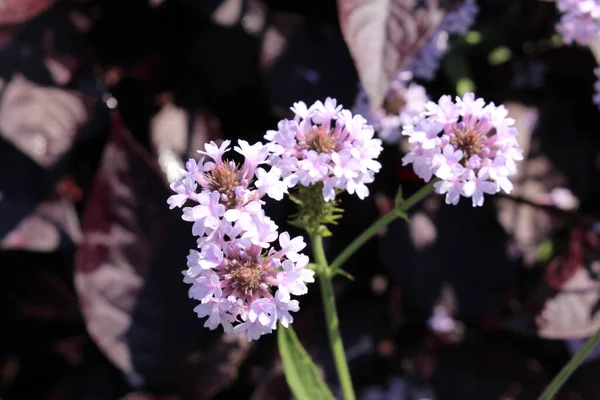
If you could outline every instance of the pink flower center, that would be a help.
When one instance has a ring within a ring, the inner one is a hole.
[[[478,126],[472,127],[462,123],[460,124],[456,124],[452,129],[450,144],[457,150],[461,150],[464,154],[461,163],[464,167],[470,158],[475,155],[483,157],[483,151],[486,147],[486,142],[488,139],[488,135],[492,136],[495,132],[495,128],[487,133],[477,127]]]
[[[316,151],[318,153],[325,153],[329,154],[335,150],[339,150],[337,141],[333,135],[333,129],[326,130],[319,126],[313,126],[310,130],[306,136],[304,142],[300,144],[305,148]]]
[[[243,179],[239,167],[232,161],[224,162],[218,165],[212,170],[205,174],[206,181],[208,182],[208,189],[212,191],[218,191],[225,200],[221,200],[220,203],[224,205],[229,209],[236,208],[237,202],[235,191],[237,187],[243,186]]]
[[[227,287],[231,293],[236,293],[238,297],[244,297],[247,299],[251,299],[261,292],[265,292],[274,281],[276,277],[276,271],[267,260],[261,259],[256,260],[252,259],[245,260],[229,259],[224,267],[223,271]]]

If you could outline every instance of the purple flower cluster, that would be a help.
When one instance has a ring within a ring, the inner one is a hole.
[[[239,225],[224,224],[222,229],[217,230],[211,241],[201,246],[200,251],[192,250],[188,257],[188,269],[185,273],[184,282],[192,284],[189,293],[190,297],[202,302],[194,309],[199,317],[208,317],[205,326],[213,330],[221,324],[225,332],[246,333],[249,341],[257,339],[264,334],[271,333],[277,326],[277,321],[286,327],[294,321],[290,313],[299,310],[298,300],[291,300],[291,295],[302,295],[307,293],[306,283],[314,282],[314,271],[306,268],[309,260],[307,256],[297,253],[306,246],[301,236],[291,239],[287,231],[278,235],[274,223],[266,234],[266,240],[279,239],[280,250],[271,247],[268,251],[262,246],[254,244]]]
[[[381,140],[374,138],[374,130],[362,116],[356,115],[338,105],[335,99],[327,98],[325,102],[318,101],[309,107],[304,102],[298,102],[291,108],[295,115],[292,120],[285,119],[279,122],[277,130],[268,131],[264,138],[269,141],[266,146],[272,155],[268,163],[279,172],[288,188],[298,185],[309,186],[323,182],[322,194],[326,201],[334,200],[337,189],[342,189],[363,199],[370,194],[366,185],[374,180],[374,174],[380,170],[381,164],[376,160],[382,150]]]
[[[428,102],[421,118],[413,125],[404,126],[402,134],[408,136],[410,150],[403,159],[403,165],[413,164],[413,169],[418,176],[428,182],[435,176],[441,180],[433,184],[437,193],[446,195],[446,204],[457,204],[461,196],[472,198],[473,206],[481,206],[484,202],[484,194],[493,194],[502,190],[509,194],[513,186],[508,177],[517,173],[515,161],[524,159],[517,140],[517,133],[513,119],[507,117],[508,113],[504,106],[496,106],[492,103],[486,104],[483,99],[477,98],[471,93],[467,93],[462,98],[457,96],[455,101],[448,95],[442,96],[438,102]]]
[[[562,14],[560,21],[556,24],[556,29],[562,36],[565,43],[570,44],[574,42],[580,45],[588,45],[592,40],[600,38],[600,0],[557,0],[557,7]]]
[[[416,83],[411,83],[412,75],[409,71],[403,71],[390,85],[390,89],[387,94],[382,107],[374,110],[372,110],[370,103],[365,91],[361,88],[357,97],[353,111],[358,114],[363,115],[369,123],[373,125],[379,137],[386,143],[395,143],[400,139],[402,126],[413,122],[414,118],[424,111],[426,103],[429,99],[424,87]]]
[[[413,73],[415,77],[427,80],[432,80],[435,76],[439,67],[440,61],[449,49],[448,39],[450,34],[465,35],[472,25],[479,11],[478,7],[475,0],[464,0],[460,6],[453,10],[450,10],[444,17],[433,35],[414,58],[408,68]]]
[[[308,268],[309,258],[299,252],[306,246],[302,237],[291,238],[287,232],[279,233],[277,225],[264,213],[262,197],[266,195],[280,201],[292,186],[322,185],[323,200],[334,200],[337,190],[346,190],[363,198],[370,194],[366,184],[372,182],[381,165],[376,159],[382,151],[381,140],[374,138],[374,129],[364,118],[345,109],[328,97],[325,102],[318,101],[309,107],[303,102],[295,103],[291,109],[295,115],[293,119],[279,121],[278,130],[266,132],[267,144],[239,141],[234,150],[245,158],[242,164],[223,158],[230,149],[230,141],[206,143],[200,161],[189,160],[179,179],[170,184],[174,194],[166,201],[171,208],[183,208],[183,219],[192,223],[192,234],[198,237],[196,250],[190,250],[183,281],[191,285],[189,296],[201,303],[194,309],[200,318],[208,317],[204,326],[215,330],[220,324],[225,332],[246,333],[249,341],[276,330],[278,322],[287,327],[293,320],[291,313],[299,309],[298,301],[291,297],[307,293],[306,283],[314,282],[314,271]],[[507,110],[467,94],[455,102],[448,96],[443,96],[438,103],[427,102],[423,110],[402,104],[406,111],[397,117],[403,125],[402,135],[408,136],[410,151],[403,159],[404,164],[412,163],[416,173],[427,182],[434,176],[442,179],[434,185],[437,192],[446,195],[446,203],[456,204],[461,196],[472,197],[474,206],[483,205],[483,193],[510,192],[512,185],[507,177],[516,173],[515,161],[522,159],[512,119],[507,118]],[[391,96],[388,102],[405,102],[411,90],[418,92],[419,101],[424,102],[424,93],[416,86],[402,86],[392,86],[398,97]]]
[[[281,179],[281,172],[276,166],[267,171],[258,165],[265,164],[270,154],[266,146],[260,143],[251,145],[241,139],[234,150],[245,157],[243,165],[222,158],[229,149],[230,141],[225,141],[219,146],[213,142],[206,144],[204,151],[198,151],[205,156],[198,162],[192,159],[187,162],[181,178],[171,184],[171,188],[175,193],[167,201],[171,208],[181,207],[187,202],[194,202],[195,206],[183,208],[183,219],[192,222],[192,234],[198,237],[198,250],[191,250],[187,262],[188,269],[184,273],[184,282],[191,284],[189,296],[201,302],[195,309],[199,317],[208,317],[205,326],[213,330],[221,324],[226,332],[246,332],[249,340],[253,340],[275,329],[279,320],[286,327],[293,319],[290,313],[298,310],[298,300],[291,300],[291,295],[303,295],[307,290],[305,283],[314,281],[314,271],[307,269],[308,257],[298,253],[306,246],[301,236],[291,239],[287,232],[278,233],[276,224],[264,214],[262,198],[265,194],[274,199],[281,200],[288,189]],[[270,244],[279,239],[280,250],[275,250]]]

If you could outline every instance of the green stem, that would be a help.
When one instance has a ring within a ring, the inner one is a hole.
[[[340,386],[342,391],[344,400],[355,400],[355,395],[339,327],[339,322],[335,302],[332,283],[333,275],[328,267],[321,236],[317,234],[311,234],[311,241],[316,262],[319,266],[318,271],[318,275],[320,279],[320,284],[323,303],[325,314],[327,330]]]
[[[547,387],[544,391],[538,398],[538,400],[551,400],[553,397],[567,380],[586,358],[591,351],[600,341],[600,329],[591,337],[563,368]]]
[[[384,215],[373,224],[346,247],[331,264],[331,270],[333,274],[361,247],[376,234],[379,230],[405,214],[408,210],[432,192],[434,188],[433,186],[437,180],[433,179],[416,192],[409,198]]]

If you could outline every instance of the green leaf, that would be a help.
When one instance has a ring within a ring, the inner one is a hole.
[[[335,271],[335,273],[343,276],[352,281],[355,281],[355,279],[352,275],[340,268]]]
[[[296,196],[290,194],[289,196],[288,196],[290,200],[296,204],[301,205],[303,204],[302,200],[300,199]]]
[[[331,237],[332,235],[331,231],[324,225],[321,225],[319,228],[319,232],[317,233],[323,237]]]
[[[279,351],[283,364],[286,380],[290,388],[295,399],[300,400],[335,400],[335,398],[323,380],[317,368],[308,354],[299,341],[292,327],[284,328],[280,323],[277,330]]]
[[[395,211],[399,216],[401,218],[407,222],[410,223],[410,220],[407,213],[404,211],[400,209],[396,209]]]
[[[398,187],[397,193],[395,197],[395,208],[399,210],[401,205],[404,201],[403,194],[402,186],[400,184]]]

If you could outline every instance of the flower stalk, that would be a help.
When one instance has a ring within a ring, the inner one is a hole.
[[[340,387],[345,400],[355,400],[356,397],[353,389],[351,377],[339,327],[339,321],[336,309],[335,298],[333,290],[332,281],[333,275],[328,267],[321,235],[312,234],[311,237],[312,248],[316,263],[320,266],[318,276],[320,282],[321,292],[328,336],[333,355],[335,367],[337,372]]]
[[[433,192],[436,179],[434,179],[416,192],[408,199],[404,201],[399,197],[393,210],[384,215],[351,243],[329,267],[323,247],[322,236],[316,229],[310,232],[312,248],[316,265],[317,275],[319,279],[328,335],[341,390],[345,400],[352,400],[356,398],[341,336],[332,283],[333,277],[340,272],[341,265],[381,229],[393,221],[400,217],[406,218],[406,212],[429,194]]]
[[[600,341],[600,330],[598,330],[581,348],[562,369],[538,398],[538,400],[552,400],[554,396],[560,389],[568,379],[583,362],[584,362],[588,355]]]

